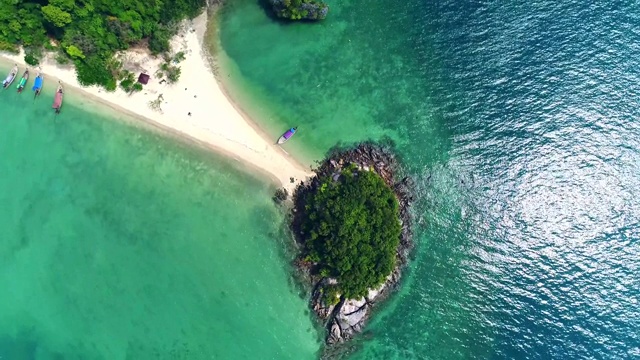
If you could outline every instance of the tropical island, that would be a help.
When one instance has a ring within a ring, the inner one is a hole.
[[[8,69],[16,65],[23,72],[26,67],[44,75],[43,93],[53,93],[59,80],[65,85],[67,99],[88,100],[120,114],[135,118],[138,124],[154,131],[160,131],[186,142],[224,154],[265,175],[279,185],[291,190],[297,185],[289,179],[303,180],[311,174],[307,166],[303,165],[273,144],[273,139],[259,130],[239,107],[226,94],[215,73],[217,65],[208,52],[217,35],[214,27],[209,27],[209,18],[219,7],[221,0],[177,0],[165,1],[163,6],[144,6],[135,1],[113,2],[106,3],[94,0],[65,0],[37,1],[17,0],[0,4],[0,64]],[[146,82],[141,83],[142,74]]]
[[[406,263],[411,246],[411,218],[409,210],[412,199],[412,180],[406,176],[400,180],[396,178],[401,171],[397,160],[389,148],[368,143],[346,150],[336,150],[315,169],[316,176],[298,186],[294,192],[291,227],[300,248],[296,263],[306,281],[312,286],[311,301],[310,305],[327,330],[327,344],[342,343],[361,331],[374,305],[383,298],[398,284],[401,269]]]
[[[251,122],[226,95],[212,72],[210,60],[204,47],[208,16],[204,10],[213,6],[204,0],[175,0],[175,6],[146,7],[130,1],[107,4],[96,0],[53,0],[42,2],[17,1],[0,3],[0,61],[25,67],[39,65],[45,75],[45,86],[61,81],[77,92],[118,112],[129,114],[144,123],[196,144],[220,151],[264,172],[284,188],[284,193],[293,192],[292,228],[301,250],[296,262],[311,285],[311,306],[327,330],[327,344],[342,343],[361,331],[374,305],[386,297],[397,285],[411,245],[411,181],[408,177],[398,178],[402,171],[390,149],[372,144],[362,144],[355,148],[336,150],[312,172],[298,163],[252,126]],[[284,16],[296,19],[326,16],[327,6],[314,2],[324,10],[317,14],[283,11]],[[135,81],[135,73],[146,74],[149,81],[143,86]],[[285,3],[287,7],[312,3],[298,0]]]
[[[310,0],[268,0],[274,12],[277,17],[289,20],[308,20],[315,21],[325,19],[329,9],[328,5],[322,1]]]

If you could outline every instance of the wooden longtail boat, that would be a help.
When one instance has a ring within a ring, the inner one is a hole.
[[[34,99],[39,95],[42,89],[43,85],[43,76],[40,71],[38,71],[34,80],[34,85],[32,88],[32,89],[34,92]]]
[[[27,68],[24,73],[17,86],[18,91],[16,92],[21,93],[25,87],[27,82],[29,78],[29,71]]]
[[[55,109],[55,113],[59,115],[62,106],[63,100],[63,88],[61,83],[59,83],[59,85],[56,91],[52,108]]]
[[[17,75],[18,71],[18,67],[16,64],[11,71],[9,73],[5,79],[2,84],[4,89],[8,88],[15,79]]]
[[[297,127],[294,127],[288,130],[278,139],[277,144],[283,144],[289,140],[296,132],[297,131]]]

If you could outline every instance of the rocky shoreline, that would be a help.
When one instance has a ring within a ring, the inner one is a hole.
[[[402,228],[400,241],[396,254],[396,266],[383,284],[376,289],[370,289],[368,295],[360,299],[342,299],[335,305],[324,304],[322,289],[336,280],[324,277],[314,272],[315,265],[300,257],[295,260],[295,264],[307,284],[311,285],[311,293],[310,306],[327,331],[325,340],[328,345],[337,345],[352,339],[357,333],[361,332],[375,305],[385,298],[398,286],[402,270],[407,263],[408,256],[413,246],[412,239],[412,222],[410,207],[413,200],[413,180],[408,177],[396,178],[401,171],[397,160],[390,148],[371,143],[363,143],[351,149],[334,149],[329,155],[315,170],[317,176],[306,182],[298,185],[293,195],[294,204],[291,215],[291,228],[298,243],[302,245],[303,239],[299,238],[300,218],[298,209],[303,206],[300,195],[317,187],[320,178],[339,176],[341,169],[348,164],[354,164],[362,169],[376,172],[394,192],[398,200]],[[287,197],[286,193],[276,193],[275,200],[282,200]]]

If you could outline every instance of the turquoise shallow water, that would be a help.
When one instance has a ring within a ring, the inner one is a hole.
[[[289,239],[283,231],[283,216],[270,200],[274,187],[213,155],[103,115],[107,112],[69,92],[61,115],[54,119],[51,107],[53,89],[50,83],[48,93],[34,103],[30,94],[0,93],[3,112],[0,140],[0,224],[2,235],[0,250],[0,359],[37,359],[282,359],[313,358],[318,348],[318,336],[307,313],[306,303],[292,284],[285,250]]]
[[[637,5],[630,3],[537,2],[481,3],[411,1],[375,4],[358,0],[331,3],[330,17],[320,25],[274,23],[253,0],[230,0],[219,17],[221,43],[228,57],[221,68],[234,94],[274,137],[293,123],[302,127],[285,149],[312,160],[336,143],[388,136],[393,139],[408,171],[418,180],[417,249],[400,291],[381,308],[347,354],[353,359],[633,359],[640,356],[639,269],[640,208],[634,194],[639,186],[638,63]],[[0,289],[0,357],[11,359],[85,359],[316,358],[319,345],[303,300],[291,285],[281,215],[269,202],[272,187],[201,151],[80,109],[81,99],[67,100],[62,117],[52,120],[49,96],[38,103],[6,91],[0,94],[3,111],[0,139]]]
[[[331,10],[327,20],[319,24],[280,24],[269,18],[255,0],[230,0],[219,16],[221,45],[229,59],[221,63],[237,98],[257,101],[252,114],[273,128],[274,136],[292,124],[300,125],[299,134],[285,146],[288,150],[315,159],[336,143],[391,137],[408,171],[416,177],[420,199],[415,208],[418,221],[417,250],[400,292],[379,311],[362,336],[347,353],[354,359],[630,359],[640,357],[640,291],[638,260],[640,252],[640,209],[635,194],[640,184],[640,135],[638,103],[640,72],[637,4],[630,2],[602,3],[537,1],[485,2],[439,1],[370,2],[361,0],[329,1]]]

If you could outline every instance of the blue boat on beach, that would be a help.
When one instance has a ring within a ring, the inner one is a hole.
[[[277,144],[282,144],[286,142],[296,133],[297,129],[297,127],[294,127],[288,130],[278,139]]]
[[[43,76],[40,71],[38,71],[34,80],[34,84],[32,88],[32,89],[34,92],[34,98],[38,96],[40,93],[42,89],[43,85]]]

